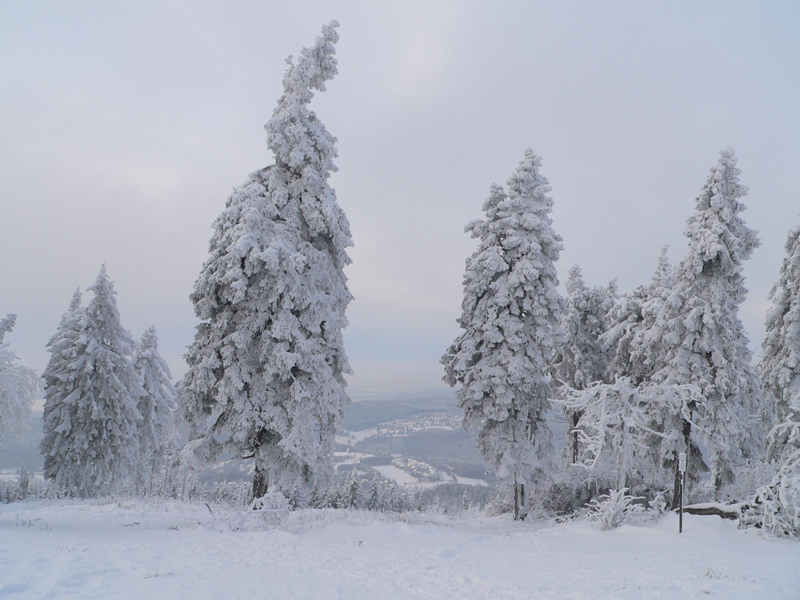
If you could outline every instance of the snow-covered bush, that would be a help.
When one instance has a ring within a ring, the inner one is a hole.
[[[764,512],[763,529],[778,535],[790,537],[800,537],[800,449],[790,456],[770,485],[760,491],[759,495],[764,505]]]
[[[629,495],[627,487],[619,490],[611,490],[608,494],[592,500],[589,505],[589,518],[598,523],[601,530],[611,530],[623,524],[638,522],[643,516],[645,511],[644,505],[634,502],[642,498]]]
[[[254,499],[249,508],[260,513],[265,525],[272,526],[278,526],[284,522],[289,514],[289,505],[285,496],[279,492],[270,492],[261,497]]]
[[[577,513],[582,509],[595,497],[607,491],[610,486],[598,487],[597,480],[587,482],[587,472],[583,467],[576,465],[568,465],[555,475],[549,487],[532,500],[545,511],[552,515],[562,516]]]
[[[512,513],[514,508],[513,503],[506,494],[498,493],[489,501],[486,507],[486,515],[491,517]]]
[[[778,472],[774,477],[770,484],[759,489],[750,503],[750,508],[743,517],[744,524],[759,526],[767,533],[783,537],[800,538],[800,424],[795,423],[792,434],[788,437],[791,450],[786,452]]]
[[[733,482],[724,486],[717,493],[709,483],[704,486],[700,486],[699,494],[692,494],[692,502],[709,502],[715,500],[722,502],[740,502],[752,497],[759,489],[770,484],[780,468],[779,464],[754,458],[732,468],[736,479]]]

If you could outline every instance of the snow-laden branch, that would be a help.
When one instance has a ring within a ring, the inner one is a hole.
[[[693,385],[660,385],[652,384],[636,387],[627,378],[621,378],[611,384],[595,383],[582,391],[566,387],[561,399],[552,400],[568,412],[581,415],[571,433],[577,434],[580,450],[577,465],[584,468],[594,476],[602,474],[613,475],[619,488],[623,487],[634,472],[647,479],[674,452],[681,436],[683,422],[692,423],[692,411],[704,402],[700,389]]]

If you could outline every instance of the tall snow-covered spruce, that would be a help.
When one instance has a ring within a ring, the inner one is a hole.
[[[647,355],[648,346],[646,339],[674,286],[674,270],[667,257],[668,247],[664,246],[659,257],[657,268],[650,283],[623,294],[607,313],[607,330],[599,337],[600,344],[605,347],[608,354],[608,371],[607,376],[610,382],[620,378],[626,378],[636,386],[648,383],[653,375],[653,362]]]
[[[783,261],[779,277],[771,289],[770,294],[773,304],[766,317],[766,335],[762,343],[762,352],[758,359],[757,369],[763,383],[765,393],[775,405],[777,421],[782,421],[793,413],[797,413],[796,420],[800,418],[800,226],[795,226],[789,232],[785,247],[787,254]]]
[[[752,367],[748,341],[737,311],[747,294],[742,273],[744,263],[759,244],[756,232],[746,226],[739,214],[745,207],[740,200],[747,192],[747,188],[739,183],[734,152],[731,148],[723,151],[695,202],[696,212],[688,221],[689,252],[675,269],[675,284],[646,335],[644,356],[653,363],[652,381],[661,384],[693,384],[699,387],[706,400],[695,407],[699,434],[708,446],[716,490],[733,479],[732,466],[744,457],[756,455],[761,447],[766,416],[759,378]]]
[[[562,248],[561,239],[553,230],[550,217],[553,201],[546,194],[552,189],[539,171],[541,159],[528,148],[523,161],[507,181],[508,193],[500,186],[492,185],[489,197],[484,204],[485,219],[473,221],[464,228],[481,242],[467,262],[463,283],[464,295],[459,323],[463,331],[441,358],[445,368],[444,380],[452,386],[461,385],[456,392],[459,405],[465,412],[464,427],[479,430],[479,448],[488,467],[495,472],[501,483],[513,489],[515,518],[525,517],[526,497],[531,487],[543,481],[551,469],[552,434],[543,416],[549,407],[550,385],[546,373],[556,344],[562,335],[560,325],[561,301],[556,289],[558,283],[555,263]]]
[[[349,400],[343,375],[350,372],[342,337],[346,308],[351,299],[343,269],[350,261],[345,249],[352,244],[349,224],[328,182],[337,154],[334,138],[308,106],[316,90],[325,91],[325,82],[337,75],[334,44],[338,41],[337,22],[328,24],[312,49],[304,49],[295,64],[290,57],[283,81],[284,92],[266,128],[275,164],[251,174],[245,183],[233,191],[215,224],[209,256],[190,296],[201,323],[186,356],[189,368],[178,393],[191,438],[183,455],[211,459],[224,447],[240,457],[255,457],[254,497],[261,497],[274,482],[291,483],[298,476],[324,475],[330,470],[332,446],[337,425]]]
[[[52,356],[43,375],[45,380],[44,437],[40,447],[45,457],[45,477],[54,481],[59,490],[85,497],[116,490],[129,482],[139,460],[138,422],[140,416],[136,406],[145,393],[132,362],[134,341],[121,324],[112,282],[103,266],[94,285],[89,288],[95,295],[85,309],[80,307],[80,294],[76,293],[56,333],[47,345]]]
[[[783,261],[778,280],[774,284],[770,292],[773,305],[766,315],[766,333],[757,365],[757,370],[762,379],[765,396],[774,407],[776,415],[775,423],[767,438],[767,459],[771,461],[782,461],[794,453],[795,469],[800,462],[800,226],[795,226],[789,232],[785,247],[787,255]],[[795,482],[795,495],[799,500],[795,512],[800,516],[800,477]],[[795,524],[796,534],[800,536],[800,519]]]
[[[158,339],[154,325],[144,332],[137,349],[134,365],[145,392],[139,401],[138,408],[141,418],[139,422],[139,437],[141,458],[139,466],[138,484],[148,491],[152,489],[153,478],[164,465],[164,460],[172,443],[176,392],[171,382],[172,377],[168,365],[158,351]]]

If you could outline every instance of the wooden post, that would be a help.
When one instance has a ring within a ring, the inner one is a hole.
[[[683,509],[684,491],[686,476],[686,461],[687,457],[686,453],[682,452],[679,455],[679,470],[681,474],[680,481],[679,517],[679,533],[682,533]]]

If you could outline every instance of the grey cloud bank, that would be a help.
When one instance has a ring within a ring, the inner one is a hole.
[[[140,3],[134,4],[8,2],[0,7],[0,166],[3,216],[0,232],[1,314],[16,312],[20,318],[8,339],[24,363],[41,372],[48,358],[44,347],[76,288],[91,285],[103,260],[115,282],[123,322],[136,336],[155,323],[162,352],[177,377],[186,369],[182,357],[197,324],[187,297],[206,257],[212,224],[232,187],[243,183],[248,173],[272,162],[263,128],[280,96],[285,57],[311,45],[324,22],[340,20],[339,75],[310,105],[339,141],[339,172],[330,180],[351,223],[355,245],[347,272],[354,297],[344,340],[355,372],[350,388],[355,394],[442,387],[439,357],[457,334],[464,260],[475,246],[462,227],[478,216],[491,182],[504,183],[530,145],[544,160],[541,170],[552,186],[554,228],[566,247],[557,265],[562,283],[571,264],[581,263],[587,284],[602,284],[616,277],[622,291],[649,280],[664,243],[675,263],[685,254],[684,223],[719,149],[735,147],[744,184],[750,187],[745,218],[763,240],[745,272],[750,293],[741,315],[755,350],[761,339],[769,286],[777,278],[787,229],[799,221],[800,184],[794,174],[800,161],[800,39],[800,7],[795,3],[594,3],[364,2]]]

